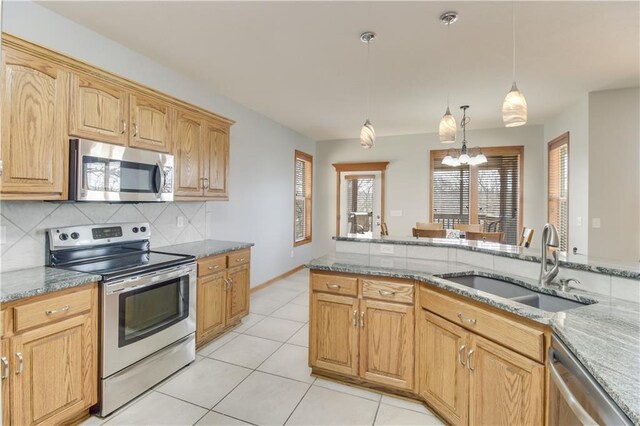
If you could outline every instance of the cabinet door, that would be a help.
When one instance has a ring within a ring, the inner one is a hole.
[[[11,360],[10,349],[10,339],[0,339],[0,356],[2,360],[0,367],[2,378],[1,392],[2,398],[2,417],[1,421],[3,425],[11,425],[10,386],[11,369],[10,366]]]
[[[114,144],[125,145],[128,139],[128,95],[124,89],[116,85],[94,78],[82,75],[73,74],[71,78],[72,83],[71,92],[71,105],[69,117],[70,135],[94,139]]]
[[[226,288],[226,272],[216,274],[198,278],[197,303],[197,317],[196,340],[197,345],[208,336],[220,332],[226,326],[226,297],[227,293]]]
[[[68,73],[61,69],[41,59],[3,47],[2,70],[2,97],[0,158],[4,164],[0,187],[3,199],[45,199],[50,200],[66,198],[66,172],[68,157],[67,123],[66,119],[68,98]]]
[[[175,120],[173,127],[173,144],[175,152],[175,166],[176,170],[175,191],[175,196],[193,196],[200,197],[203,195],[204,179],[202,154],[204,139],[203,125],[200,117],[194,114],[178,111]]]
[[[414,364],[414,306],[365,299],[360,302],[361,313],[360,324],[361,329],[360,338],[360,376],[365,380],[399,388],[400,389],[413,390]]]
[[[249,312],[250,269],[248,264],[232,268],[228,270],[227,275],[229,282],[229,288],[227,292],[227,323],[229,324],[237,322]]]
[[[148,96],[140,95],[130,95],[130,121],[131,125],[129,145],[133,147],[158,151],[163,152],[170,152],[170,114],[169,107],[166,103]]]
[[[358,376],[358,298],[316,292],[312,292],[310,327],[309,358],[310,366],[353,376]]]
[[[419,324],[418,371],[418,393],[447,420],[452,424],[463,425],[467,424],[468,390],[468,371],[466,367],[466,355],[469,350],[469,334],[462,328],[423,309],[420,314]]]
[[[14,336],[11,340],[12,353],[15,358],[11,386],[12,416],[15,424],[32,425],[41,423],[58,424],[78,415],[96,402],[97,378],[95,355],[97,340],[91,315],[85,314]],[[22,367],[20,367],[19,354],[22,358]]]
[[[470,371],[469,423],[473,425],[477,424],[506,425],[543,425],[543,378],[544,366],[501,346],[478,336],[472,336],[474,353],[470,357],[469,367]]]
[[[228,131],[218,126],[211,124],[207,126],[204,162],[205,180],[205,196],[226,199],[228,198],[228,187],[229,153],[229,138]]]

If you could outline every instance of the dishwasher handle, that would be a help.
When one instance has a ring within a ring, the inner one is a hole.
[[[579,402],[562,378],[560,374],[554,365],[555,355],[554,349],[550,346],[549,351],[549,365],[550,375],[557,388],[567,404],[579,420],[584,426],[600,426],[591,416]]]

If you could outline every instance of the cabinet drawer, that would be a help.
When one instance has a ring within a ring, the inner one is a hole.
[[[53,297],[20,306],[14,307],[14,331],[17,332],[34,327],[57,321],[63,318],[67,318],[91,310],[92,306],[92,289],[87,289],[72,293]]]
[[[335,275],[319,274],[314,273],[312,276],[312,287],[314,291],[320,291],[346,295],[357,296],[357,278],[353,277]]]
[[[226,256],[218,256],[216,257],[209,257],[202,259],[198,261],[198,276],[203,276],[219,272],[226,269]]]
[[[362,279],[362,295],[366,298],[413,304],[414,300],[414,285],[402,283],[366,279]]]
[[[544,340],[543,331],[528,326],[509,318],[463,301],[425,288],[420,289],[420,302],[422,307],[454,323],[462,326],[480,335],[484,336],[535,360],[540,362],[544,362]]]
[[[244,250],[235,252],[228,255],[228,265],[230,268],[232,267],[250,262],[250,250]]]

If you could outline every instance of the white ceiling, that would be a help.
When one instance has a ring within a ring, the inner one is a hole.
[[[315,140],[358,137],[365,115],[365,69],[366,47],[358,38],[365,29],[375,31],[379,37],[371,44],[372,70],[371,119],[378,135],[406,134],[437,131],[439,119],[446,106],[447,83],[451,82],[451,105],[471,104],[472,128],[501,126],[501,103],[511,84],[511,2],[172,2],[74,2],[45,1],[40,4],[201,82],[214,90]],[[528,99],[530,124],[539,124],[590,91],[638,86],[640,75],[640,2],[583,2],[517,2],[517,83]],[[451,27],[451,49],[446,48],[446,29],[437,18],[448,9],[459,12],[459,21]],[[447,61],[452,69],[447,76]]]

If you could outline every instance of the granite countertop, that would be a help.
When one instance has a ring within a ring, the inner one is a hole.
[[[44,294],[93,282],[97,282],[101,279],[100,275],[81,273],[57,268],[43,267],[45,266],[0,273],[0,303],[4,303],[42,294]]]
[[[460,239],[432,238],[420,238],[405,236],[386,236],[379,238],[357,237],[333,237],[337,241],[344,241],[368,243],[408,245],[442,247],[453,247],[466,250],[480,252],[505,257],[541,263],[540,250],[492,242],[488,242]],[[635,279],[640,279],[640,262],[625,262],[608,259],[603,259],[577,254],[560,254],[559,259],[559,265],[568,268]]]
[[[536,280],[498,273],[462,263],[333,252],[310,262],[306,267],[310,269],[348,273],[363,274],[412,279],[462,295],[498,308],[550,326],[625,413],[636,425],[640,425],[640,331],[640,304],[577,290],[567,293],[550,288],[540,288]],[[445,278],[469,273],[505,279],[536,291],[591,304],[557,313],[548,312],[450,281]]]
[[[228,241],[212,240],[206,240],[188,243],[152,248],[153,251],[178,254],[194,255],[198,259],[209,256],[217,255],[248,248],[254,246],[254,243]]]

